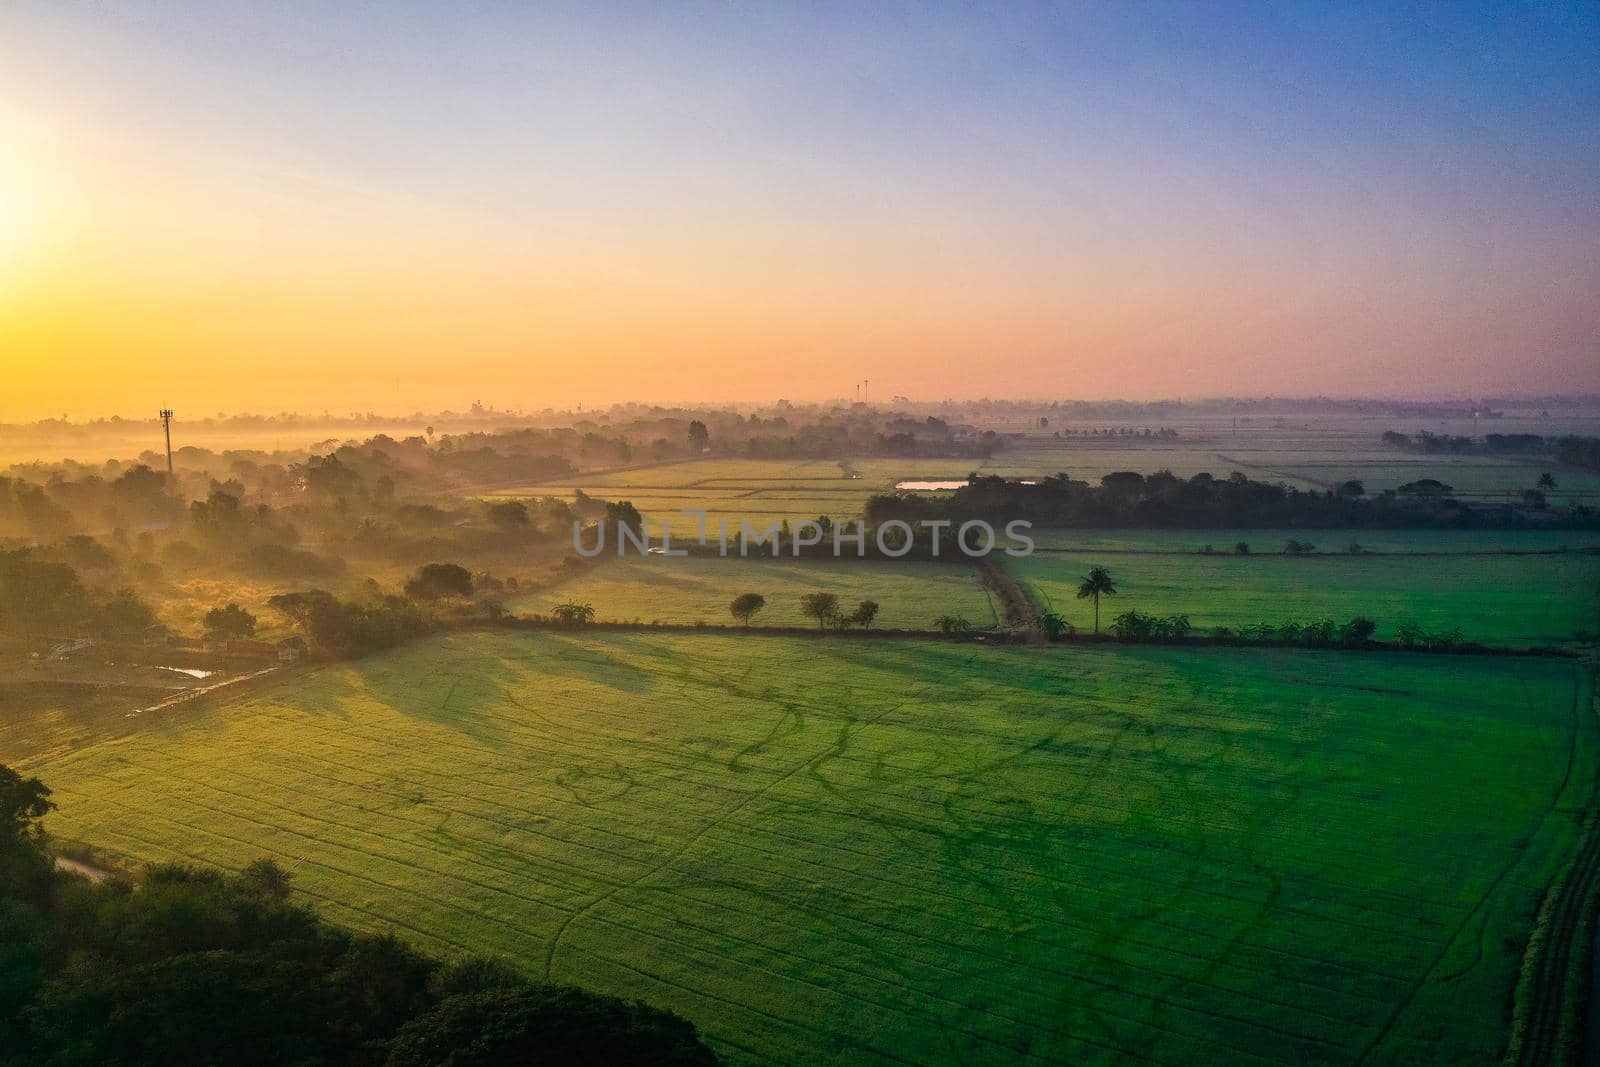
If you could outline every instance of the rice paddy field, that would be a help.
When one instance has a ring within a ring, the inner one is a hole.
[[[293,869],[297,889],[336,921],[399,933],[435,951],[501,953],[532,972],[666,1005],[687,1015],[730,1064],[1099,1063],[1216,1064],[1498,1062],[1520,956],[1541,891],[1573,846],[1600,755],[1587,678],[1575,661],[1292,651],[1007,647],[916,641],[871,642],[738,635],[503,633],[446,636],[354,662],[297,672],[245,694],[150,717],[136,732],[18,761],[56,789],[52,832],[143,860],[185,860],[236,868],[263,854]]]
[[[681,510],[705,510],[710,522],[726,521],[734,532],[740,522],[808,519],[823,515],[845,520],[861,516],[871,495],[889,491],[899,480],[919,478],[963,479],[982,464],[977,460],[898,460],[866,459],[845,463],[829,460],[747,460],[707,459],[584,475],[558,482],[507,489],[488,495],[492,498],[519,498],[548,495],[572,500],[578,488],[597,498],[629,500],[655,524],[669,519],[681,534],[696,530],[697,519],[678,515]]]
[[[684,530],[694,521],[677,515],[683,509],[706,510],[712,522],[795,520],[827,515],[839,520],[860,517],[871,494],[891,491],[901,481],[964,479],[972,473],[1031,479],[1063,472],[1091,483],[1115,471],[1157,472],[1165,469],[1185,478],[1204,472],[1223,478],[1234,471],[1307,491],[1328,490],[1350,479],[1360,480],[1371,494],[1428,477],[1450,484],[1459,499],[1489,503],[1519,500],[1549,470],[1558,486],[1545,494],[1553,505],[1600,503],[1600,474],[1556,467],[1547,459],[1503,456],[1421,455],[1385,448],[1378,440],[1387,425],[1372,425],[1249,429],[1243,432],[1214,426],[1196,428],[1177,439],[1026,435],[1011,439],[989,459],[938,459],[776,460],[700,459],[589,473],[554,482],[511,487],[488,494],[491,499],[548,496],[572,499],[579,488],[596,498],[629,500],[655,523],[671,518]]]
[[[556,604],[572,601],[592,604],[600,621],[741,625],[728,613],[731,599],[745,592],[760,593],[767,605],[752,621],[753,626],[816,626],[817,622],[800,611],[802,597],[811,593],[834,593],[846,614],[862,600],[876,600],[881,610],[873,625],[881,629],[931,629],[936,617],[957,614],[979,629],[999,624],[997,604],[981,583],[975,565],[965,562],[828,561],[803,559],[673,558],[631,556],[601,560],[594,568],[549,589],[507,601],[507,608],[519,613],[548,613]]]
[[[1359,614],[1379,623],[1378,639],[1390,639],[1405,622],[1444,632],[1459,626],[1468,641],[1514,647],[1571,645],[1584,633],[1600,633],[1600,556],[1577,552],[1541,555],[1474,553],[1427,555],[1328,555],[1156,553],[1115,551],[1104,545],[1036,552],[1031,557],[1001,561],[1043,609],[1057,612],[1082,631],[1092,628],[1093,604],[1075,597],[1082,576],[1095,565],[1111,571],[1119,593],[1101,601],[1102,627],[1118,613],[1132,609],[1160,615],[1187,614],[1197,629],[1331,619],[1342,622]],[[1330,537],[1365,537],[1367,532],[1330,532]],[[1218,548],[1226,552],[1230,543],[1218,537]],[[1256,530],[1251,543],[1262,545],[1261,532]],[[1303,540],[1316,533],[1299,532]]]

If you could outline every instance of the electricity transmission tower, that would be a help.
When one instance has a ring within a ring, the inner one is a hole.
[[[164,429],[166,449],[168,480],[169,491],[175,482],[173,464],[170,428],[170,424],[174,414],[172,409],[162,408],[159,413]]]

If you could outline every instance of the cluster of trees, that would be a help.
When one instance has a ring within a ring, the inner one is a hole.
[[[854,610],[848,613],[842,609],[837,594],[819,592],[803,595],[801,603],[802,614],[817,620],[820,629],[845,629],[851,626],[857,626],[869,630],[879,611],[879,605],[873,600],[862,600]]]
[[[1390,447],[1428,454],[1484,454],[1501,453],[1524,454],[1544,454],[1548,449],[1547,440],[1540,434],[1487,434],[1481,439],[1457,435],[1439,435],[1425,430],[1413,435],[1388,430],[1381,437],[1384,444]]]
[[[594,621],[596,613],[592,605],[584,602],[566,602],[555,606],[552,610],[552,617],[558,624],[571,627],[586,625]]]
[[[1361,647],[1371,643],[1378,625],[1368,618],[1358,616],[1344,623],[1338,623],[1332,620],[1321,620],[1308,622],[1288,621],[1277,625],[1267,624],[1255,624],[1243,627],[1236,632],[1226,627],[1219,627],[1212,633],[1219,638],[1235,638],[1252,642],[1297,644],[1315,647]]]
[[[486,1067],[513,1062],[567,1067],[600,1063],[646,1063],[690,1067],[717,1062],[685,1019],[640,1003],[530,981],[508,963],[478,957],[446,965],[392,937],[356,934],[334,926],[292,899],[290,875],[269,860],[256,861],[239,876],[179,866],[154,867],[138,881],[118,876],[99,884],[57,870],[40,822],[53,807],[48,787],[0,763],[0,1058],[16,1067],[74,1064],[386,1065],[390,1067]]]
[[[1595,470],[1600,470],[1600,437],[1569,435],[1558,438],[1554,444],[1553,454],[1558,461],[1567,465]]]
[[[1308,541],[1292,538],[1285,542],[1283,552],[1290,555],[1302,555],[1317,552],[1317,545]],[[1252,553],[1251,545],[1244,541],[1239,541],[1232,548],[1233,553],[1239,555],[1248,555]],[[1358,542],[1352,541],[1347,544],[1344,551],[1352,555],[1361,555],[1367,550]],[[1219,550],[1212,544],[1205,544],[1199,550],[1200,554],[1209,555],[1219,554]]]
[[[1262,624],[1247,626],[1236,631],[1227,627],[1217,627],[1210,632],[1211,637],[1224,640],[1301,645],[1312,647],[1364,647],[1370,644],[1378,626],[1362,616],[1343,623],[1325,620],[1302,623],[1291,621],[1276,625]],[[1136,643],[1185,639],[1194,635],[1195,628],[1186,613],[1163,616],[1131,610],[1118,614],[1111,622],[1110,633],[1120,641]],[[1402,627],[1397,642],[1404,647],[1424,647],[1437,650],[1455,647],[1463,642],[1458,630],[1452,635],[1426,635],[1417,627]],[[1057,614],[1042,615],[1041,624],[1048,638],[1055,640],[1074,631]]]
[[[1181,614],[1166,616],[1147,615],[1134,609],[1120,614],[1112,620],[1111,631],[1120,641],[1132,641],[1180,639],[1189,636],[1193,628],[1187,615]]]
[[[156,625],[155,613],[131,588],[98,589],[85,586],[76,568],[61,557],[71,552],[68,545],[52,553],[30,548],[0,550],[0,631],[43,636],[93,635],[103,638],[125,639],[146,636]]]
[[[359,656],[394,646],[433,631],[439,623],[437,615],[409,597],[378,593],[366,598],[343,600],[324,590],[312,589],[272,596],[267,604],[286,618],[302,632],[313,649],[326,656],[339,658]]]
[[[802,596],[801,609],[803,614],[816,620],[821,629],[843,629],[853,626],[869,629],[881,609],[875,600],[863,600],[849,613],[844,612],[835,593],[813,593]],[[566,602],[551,608],[550,620],[562,626],[582,626],[593,622],[596,616],[594,606],[581,602]],[[766,598],[758,593],[748,592],[736,596],[729,604],[729,614],[748,628],[753,618],[767,606]]]
[[[1251,545],[1245,541],[1238,541],[1233,547],[1234,554],[1241,555],[1249,555],[1252,551]],[[1219,550],[1213,545],[1208,543],[1203,545],[1199,550],[1200,554],[1209,555],[1219,554]]]
[[[1127,437],[1135,437],[1143,439],[1152,438],[1164,440],[1173,440],[1179,437],[1178,431],[1168,427],[1135,429],[1130,427],[1110,427],[1111,428],[1065,429],[1057,432],[1052,436]],[[1041,429],[1048,428],[1049,422],[1048,417],[1040,417],[1039,424]]]
[[[832,458],[840,455],[871,456],[985,458],[1004,443],[994,431],[982,431],[931,415],[918,418],[894,411],[882,412],[860,405],[824,411],[785,408],[772,415],[708,412],[690,423],[689,445],[692,452],[751,458]]]
[[[869,630],[881,609],[876,601],[865,599],[859,602],[855,609],[847,613],[843,610],[836,594],[820,592],[803,595],[801,603],[802,613],[818,622],[819,628],[843,629],[854,626]],[[758,593],[748,592],[739,595],[730,602],[729,613],[747,628],[753,617],[766,607],[766,598]]]
[[[1351,527],[1514,526],[1530,520],[1521,505],[1473,506],[1457,502],[1443,485],[1437,493],[1367,495],[1358,481],[1325,491],[1304,491],[1285,485],[1255,481],[1237,472],[1222,480],[1204,473],[1185,479],[1164,470],[1147,476],[1132,472],[1109,473],[1095,486],[1060,473],[1032,484],[993,476],[974,476],[968,484],[940,497],[909,493],[873,495],[866,508],[869,525],[898,520],[914,525],[941,520],[955,524],[979,518],[997,525],[1020,519],[1042,527],[1138,527],[1171,528],[1285,527],[1347,528]],[[1555,518],[1559,524],[1587,528],[1600,526],[1600,514],[1585,506],[1572,506]]]
[[[435,558],[480,560],[482,568],[512,555],[558,557],[570,542],[571,521],[581,513],[571,502],[550,497],[513,501],[480,501],[455,495],[455,489],[483,478],[545,479],[572,474],[577,468],[568,458],[531,452],[537,444],[567,444],[582,452],[582,439],[539,430],[531,441],[522,434],[507,435],[506,451],[414,437],[398,441],[383,435],[302,458],[180,449],[177,477],[143,464],[29,466],[24,477],[0,477],[0,536],[32,545],[36,559],[70,562],[100,590],[133,589],[167,598],[175,591],[171,579],[246,577],[289,587],[313,585],[350,592],[352,570],[365,565],[413,567]],[[403,493],[428,494],[429,502],[404,500]]]
[[[435,630],[453,620],[503,617],[505,608],[492,597],[508,585],[488,574],[476,575],[457,563],[437,562],[421,565],[405,583],[403,594],[386,593],[370,580],[358,596],[343,598],[318,588],[279,594],[268,599],[268,605],[299,629],[313,649],[324,656],[339,658],[358,656],[393,646]],[[232,603],[208,613],[204,622],[208,636],[223,638],[253,634],[256,619]],[[586,606],[588,620],[592,620],[593,609]]]
[[[1481,439],[1456,435],[1438,435],[1425,431],[1411,435],[1389,430],[1381,436],[1387,446],[1423,453],[1548,455],[1565,465],[1600,470],[1600,437],[1566,435],[1553,439],[1535,434],[1487,434]]]
[[[0,535],[55,535],[71,527],[71,514],[49,496],[41,486],[16,478],[0,475]]]
[[[207,612],[202,621],[207,641],[214,643],[224,643],[230,640],[251,638],[255,634],[258,620],[256,616],[231,600],[225,605],[213,608]]]

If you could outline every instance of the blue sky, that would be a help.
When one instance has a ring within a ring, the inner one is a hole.
[[[35,237],[72,225],[115,250],[103,262],[160,261],[176,279],[197,271],[138,216],[172,217],[197,246],[237,262],[239,290],[259,294],[262,317],[285,329],[299,297],[273,288],[282,256],[342,264],[380,289],[387,263],[362,260],[373,234],[415,229],[414,255],[431,257],[469,290],[430,289],[434,317],[496,321],[497,339],[468,337],[464,361],[487,380],[515,390],[519,365],[538,389],[591,400],[594,361],[637,373],[657,356],[709,352],[692,376],[711,395],[762,396],[777,386],[770,373],[719,371],[733,352],[821,361],[824,395],[840,395],[864,357],[924,393],[958,365],[982,370],[990,393],[1033,393],[1067,377],[1094,393],[1383,391],[1398,357],[1422,360],[1417,389],[1600,388],[1595,347],[1600,227],[1600,4],[1340,4],[765,5],[22,4],[0,11],[0,128],[12,146],[10,170],[50,175],[33,185],[76,188],[70,211],[36,188]],[[336,360],[352,338],[412,360],[400,332],[319,329],[307,324],[240,358]],[[112,366],[110,342],[32,324],[25,348]],[[53,247],[10,275],[60,288],[92,267]],[[313,218],[322,244],[286,243],[248,229]],[[533,287],[483,304],[483,276],[524,270]],[[219,324],[171,357],[222,350],[238,339]],[[173,298],[170,307],[203,323],[226,312]],[[142,193],[107,191],[107,176],[125,170]],[[1119,374],[1093,359],[1110,350]]]

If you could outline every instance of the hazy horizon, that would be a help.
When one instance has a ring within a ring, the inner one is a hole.
[[[1600,391],[1600,72],[1600,7],[1576,4],[1538,7],[1019,7],[1006,10],[563,6],[531,11],[215,6],[77,8],[21,3],[0,16],[0,422],[155,411],[413,410],[601,407],[636,396],[716,403],[848,399],[864,377],[874,399],[1049,396],[1143,400],[1224,396],[1527,395]]]
[[[1385,395],[1248,395],[1124,397],[1050,396],[968,396],[873,398],[865,406],[878,412],[985,405],[1028,411],[1060,407],[1130,407],[1129,417],[1146,417],[1140,408],[1182,404],[1195,418],[1224,414],[1236,406],[1258,409],[1262,416],[1288,410],[1292,414],[1360,416],[1345,405],[1410,405],[1453,410],[1475,404],[1509,406],[1496,410],[1515,423],[1539,418],[1526,408],[1551,408],[1563,418],[1600,418],[1600,393],[1557,394],[1515,393],[1500,395],[1459,396]],[[202,407],[176,410],[174,433],[181,434],[185,425],[234,421],[292,419],[311,428],[324,419],[331,424],[360,422],[378,426],[394,426],[425,419],[455,418],[465,421],[503,416],[510,419],[587,418],[640,409],[687,413],[720,411],[765,412],[785,401],[802,411],[853,405],[852,397],[826,397],[816,400],[780,398],[714,401],[677,398],[655,399],[627,398],[578,406],[534,406],[481,401],[481,411],[473,412],[474,401],[407,409],[379,405],[368,409],[330,407],[207,411]],[[159,436],[158,411],[115,410],[44,413],[37,417],[7,418],[0,411],[0,427],[19,429],[57,423],[85,427],[119,420],[122,428],[147,422]],[[1320,412],[1314,405],[1323,401],[1331,406]],[[1114,414],[1080,416],[1115,419]]]

